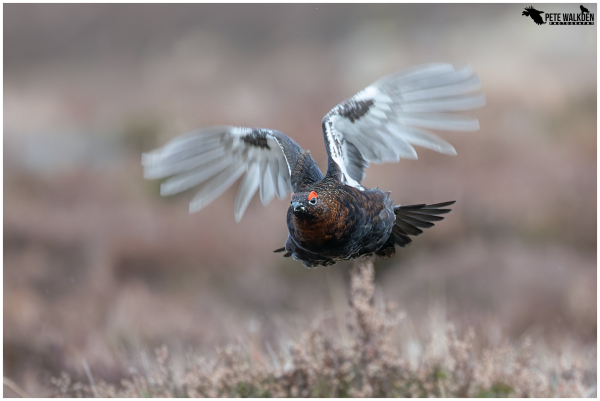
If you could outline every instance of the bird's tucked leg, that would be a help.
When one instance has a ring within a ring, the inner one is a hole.
[[[391,235],[388,240],[379,250],[375,252],[375,255],[385,260],[390,258],[394,256],[395,254],[395,244]]]
[[[297,247],[288,237],[288,241],[286,242],[286,246],[275,250],[272,252],[277,253],[286,252],[283,256],[287,258],[292,256],[294,260],[298,260],[302,262],[305,267],[310,268],[315,268],[319,266],[327,266],[335,264],[336,260],[312,253]]]
[[[277,249],[272,252],[276,253],[280,253],[286,251],[286,248],[284,247]],[[282,256],[286,258],[292,256],[292,252],[287,252]]]

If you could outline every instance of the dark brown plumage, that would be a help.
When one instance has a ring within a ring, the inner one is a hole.
[[[335,167],[323,178],[315,182],[305,182],[291,197],[291,204],[287,214],[287,222],[289,235],[285,247],[279,249],[274,252],[286,252],[285,257],[291,256],[300,261],[307,267],[328,266],[339,260],[347,260],[374,254],[383,258],[395,256],[395,244],[403,247],[408,246],[412,241],[409,235],[416,236],[423,234],[422,228],[428,228],[434,225],[431,221],[439,221],[444,219],[438,215],[448,213],[451,209],[439,209],[456,203],[454,201],[433,205],[394,206],[389,192],[384,192],[378,189],[362,190],[343,184],[340,180]],[[294,173],[301,177],[309,176],[303,171],[294,169]],[[306,165],[307,169],[315,168],[316,164]]]
[[[144,155],[142,161],[146,178],[170,178],[161,184],[161,195],[169,195],[202,184],[201,189],[190,204],[190,212],[195,212],[209,204],[245,173],[235,201],[235,218],[240,220],[255,192],[260,189],[260,200],[266,205],[276,196],[291,199],[287,215],[288,237],[284,247],[275,251],[300,261],[309,268],[373,254],[386,259],[395,255],[395,246],[405,247],[412,242],[411,236],[418,236],[443,218],[454,201],[430,205],[425,204],[406,206],[394,205],[389,192],[366,188],[361,184],[368,164],[417,158],[413,145],[424,147],[446,154],[456,155],[454,148],[444,140],[422,128],[473,131],[479,128],[477,120],[447,112],[477,108],[485,104],[478,77],[471,72],[470,65],[457,70],[449,64],[438,63],[413,68],[382,78],[334,108],[322,120],[322,130],[328,156],[327,172],[324,176],[309,152],[281,132],[267,129],[220,126],[203,129],[175,139],[160,149]]]

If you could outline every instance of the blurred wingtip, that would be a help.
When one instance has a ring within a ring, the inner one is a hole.
[[[202,209],[202,205],[200,203],[196,202],[190,202],[189,207],[189,214],[193,214],[201,210]],[[162,196],[162,193],[161,194]]]
[[[160,195],[164,197],[164,196],[168,196],[173,194],[175,193],[168,184],[167,186],[166,183],[162,183],[160,186]],[[147,178],[146,176],[145,174],[145,178]],[[190,207],[191,209],[191,206]]]

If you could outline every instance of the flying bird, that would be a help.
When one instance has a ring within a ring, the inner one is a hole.
[[[581,8],[582,13],[589,13],[589,10],[585,7],[582,5],[580,5],[580,10]]]
[[[525,16],[530,16],[536,24],[540,25],[546,23],[541,16],[541,14],[545,13],[543,11],[539,11],[530,6],[531,7],[526,7],[524,12],[523,10],[522,15]]]
[[[363,187],[362,182],[369,163],[397,162],[401,159],[417,159],[416,145],[444,154],[457,155],[454,146],[426,129],[454,131],[476,131],[480,127],[477,119],[451,113],[482,107],[486,103],[479,78],[468,65],[456,70],[451,64],[435,63],[406,69],[380,79],[332,109],[322,120],[322,131],[328,157],[327,171],[324,176],[309,151],[302,149],[293,139],[274,129],[219,126],[200,129],[174,139],[161,148],[143,155],[144,176],[148,179],[170,178],[161,183],[161,196],[175,194],[201,184],[201,188],[189,204],[190,213],[199,211],[218,197],[245,173],[235,200],[235,220],[239,223],[253,195],[259,190],[261,202],[266,205],[276,196],[290,201],[287,217],[288,237],[285,246],[275,251],[300,261],[310,268],[369,255],[389,258],[395,254],[395,246],[405,247],[413,241],[410,237],[422,234],[422,229],[432,227],[454,202],[402,206],[394,204],[389,192]]]

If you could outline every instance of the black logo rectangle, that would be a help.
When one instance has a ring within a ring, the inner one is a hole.
[[[563,13],[556,12],[548,13],[536,9],[532,6],[526,7],[522,14],[522,16],[530,17],[537,25],[541,25],[545,24],[552,25],[595,25],[595,13],[590,13],[588,9],[582,5],[580,5],[580,13],[568,12],[561,12]]]

